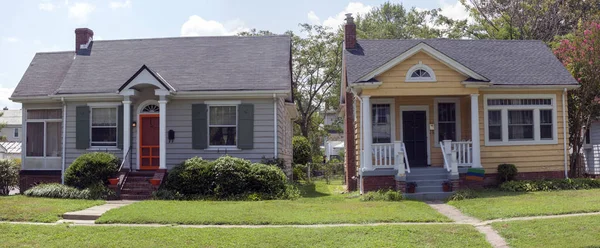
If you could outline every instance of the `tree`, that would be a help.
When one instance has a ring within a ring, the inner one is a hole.
[[[470,26],[468,32],[472,38],[487,39],[515,39],[522,40],[529,39],[542,40],[546,42],[552,41],[555,37],[567,34],[575,30],[579,21],[587,19],[598,14],[599,0],[588,0],[584,1],[578,0],[467,0],[461,0],[462,3],[470,12],[476,23]]]
[[[408,10],[401,4],[386,2],[380,6],[372,10],[363,16],[356,16],[357,35],[361,38],[368,39],[400,39],[423,38],[438,38],[442,37],[451,38],[462,38],[465,34],[466,24],[466,20],[454,20],[446,17],[439,14],[440,9],[424,10],[418,10],[414,7]]]
[[[592,121],[600,116],[600,105],[598,102],[598,96],[600,96],[600,22],[592,21],[582,25],[571,35],[566,39],[562,40],[554,49],[555,54],[572,74],[580,84],[580,88],[569,91],[568,95],[569,137],[569,142],[572,148],[570,160],[570,172],[571,176],[577,176],[578,158],[585,139],[585,131],[590,125]]]

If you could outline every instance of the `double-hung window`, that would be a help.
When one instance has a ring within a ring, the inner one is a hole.
[[[38,109],[34,110],[32,109],[26,111],[26,157],[58,157],[62,156],[62,131],[61,127],[62,119],[62,109]]]
[[[531,95],[518,97],[507,95],[498,96],[494,95],[487,95],[485,101],[486,145],[525,144],[552,144],[557,142],[556,135],[556,107],[554,95]]]
[[[209,146],[237,146],[237,105],[223,105],[221,106],[217,105],[215,106],[209,106],[209,126],[208,124],[209,132]]]
[[[372,99],[373,102],[371,106],[372,122],[372,141],[374,144],[379,143],[392,143],[393,131],[393,123],[394,119],[393,110],[393,99]]]
[[[19,136],[19,128],[14,128],[13,136],[14,138],[18,138]]]
[[[117,124],[118,119],[117,112],[118,112],[116,107],[91,107],[91,140],[91,147],[117,147]]]

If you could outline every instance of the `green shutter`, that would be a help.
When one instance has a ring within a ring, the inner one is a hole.
[[[90,108],[87,106],[77,106],[76,109],[76,149],[85,149],[89,148],[90,134]]]
[[[193,104],[192,107],[192,149],[204,149],[208,147],[208,138],[207,134],[208,130],[207,115],[207,104]]]
[[[254,106],[251,104],[240,104],[238,107],[238,124],[237,128],[238,142],[237,147],[240,149],[253,149],[254,141]]]
[[[118,120],[119,120],[117,124],[117,147],[120,149],[124,148],[123,147],[123,138],[124,118],[124,109],[123,105],[120,105],[118,108]]]

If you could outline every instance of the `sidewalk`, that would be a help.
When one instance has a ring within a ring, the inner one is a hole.
[[[135,201],[107,201],[105,205],[96,206],[86,209],[78,211],[72,212],[68,212],[63,214],[63,220],[58,221],[62,223],[66,222],[87,221],[87,222],[92,221],[92,222],[97,219],[103,214],[110,210],[128,205],[137,202]]]

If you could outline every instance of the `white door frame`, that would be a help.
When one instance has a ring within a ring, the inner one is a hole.
[[[400,138],[403,142],[403,119],[402,119],[404,110],[405,111],[425,111],[426,117],[426,123],[425,123],[427,146],[427,164],[431,166],[431,153],[430,136],[429,123],[430,125],[429,118],[429,105],[405,105],[399,107],[399,126]]]

